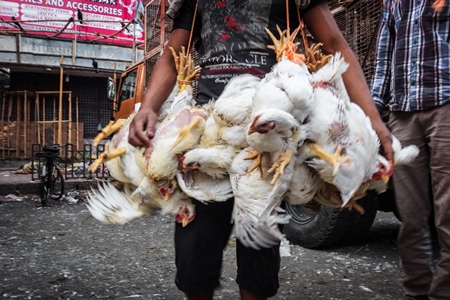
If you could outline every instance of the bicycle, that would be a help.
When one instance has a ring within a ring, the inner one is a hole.
[[[38,157],[42,157],[44,160],[42,167],[40,171],[40,183],[39,192],[40,202],[42,206],[47,206],[49,199],[56,201],[60,200],[64,193],[64,187],[65,183],[64,178],[58,163],[57,158],[59,158],[59,151],[58,146],[44,146],[43,151],[35,155]]]

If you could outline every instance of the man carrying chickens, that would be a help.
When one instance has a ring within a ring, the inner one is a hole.
[[[392,159],[391,137],[389,132],[379,116],[357,60],[338,28],[325,0],[249,0],[245,1],[217,0],[186,0],[174,1],[169,12],[174,19],[173,29],[168,45],[178,52],[182,47],[188,47],[192,28],[196,48],[199,54],[202,68],[198,83],[197,103],[203,105],[213,98],[217,99],[228,81],[233,77],[247,73],[262,77],[267,73],[276,62],[276,54],[266,46],[273,43],[264,28],[277,33],[276,25],[283,30],[287,28],[297,28],[299,24],[298,8],[304,23],[317,42],[324,43],[322,48],[325,53],[341,52],[350,66],[344,77],[348,93],[351,99],[360,106],[370,118],[383,146],[384,153],[388,159]],[[205,204],[196,201],[196,217],[187,227],[176,225],[175,236],[176,264],[177,268],[176,283],[178,288],[186,294],[188,299],[212,299],[214,291],[219,285],[223,250],[226,245],[233,226],[230,222],[234,200]],[[242,299],[264,299],[275,295],[279,286],[278,275],[280,265],[279,246],[257,250],[245,247],[237,240],[237,260],[238,268],[237,281]],[[148,147],[154,134],[160,108],[171,92],[177,77],[173,56],[169,51],[165,51],[156,66],[143,99],[141,107],[130,126],[129,141],[133,146]]]
[[[449,157],[450,111],[450,6],[448,1],[439,0],[429,1],[392,0],[384,2],[376,50],[375,71],[372,83],[372,92],[376,106],[382,111],[389,102],[390,116],[388,126],[402,144],[412,144],[418,146],[420,152],[414,162],[394,169],[393,181],[397,205],[402,222],[397,244],[406,276],[403,283],[405,295],[410,299],[450,299],[450,161]],[[434,221],[436,227],[440,248],[440,258],[433,271],[432,244],[429,221],[434,210]]]

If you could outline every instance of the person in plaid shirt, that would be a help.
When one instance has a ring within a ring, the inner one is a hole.
[[[450,6],[447,1],[387,0],[383,6],[376,49],[375,70],[371,86],[372,95],[376,105],[380,112],[388,106],[390,111],[388,126],[393,134],[405,145],[413,144],[419,147],[420,153],[414,162],[394,169],[393,182],[398,208],[402,222],[397,243],[406,277],[403,284],[405,295],[411,299],[450,299],[450,146]],[[436,266],[433,266],[432,243],[429,221],[433,214],[440,247],[440,258]]]

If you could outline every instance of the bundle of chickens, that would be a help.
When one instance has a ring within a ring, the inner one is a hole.
[[[134,114],[127,119],[107,125],[96,141],[118,130],[108,144],[105,151],[91,167],[92,172],[105,161],[112,177],[124,185],[120,192],[112,183],[106,183],[90,193],[88,207],[92,215],[102,222],[123,224],[156,210],[175,216],[176,221],[187,227],[195,218],[195,206],[192,199],[200,201],[206,205],[210,202],[226,201],[234,198],[233,222],[236,237],[246,246],[258,249],[274,245],[284,238],[278,226],[288,222],[290,217],[280,206],[283,200],[298,205],[314,201],[319,204],[364,212],[357,200],[365,195],[366,190],[385,191],[394,166],[411,162],[419,154],[416,146],[402,147],[393,135],[394,162],[387,161],[379,152],[380,143],[369,119],[359,106],[350,101],[342,77],[348,66],[339,53],[326,56],[320,52],[320,44],[309,48],[305,42],[306,54],[297,53],[298,44],[293,42],[299,29],[291,33],[278,29],[279,39],[268,31],[274,43],[271,47],[276,51],[278,62],[262,79],[248,74],[232,77],[220,97],[203,106],[196,106],[189,83],[198,73],[184,47],[178,56],[172,49],[178,72],[177,84],[161,110],[155,134],[148,148],[136,148],[128,143],[129,126]]]

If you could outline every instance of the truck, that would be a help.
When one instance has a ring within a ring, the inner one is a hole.
[[[291,216],[289,223],[284,225],[283,232],[291,242],[306,248],[323,248],[341,242],[351,241],[361,236],[369,230],[375,218],[378,211],[396,212],[392,188],[387,191],[380,195],[370,192],[357,202],[364,208],[364,215],[354,210],[324,206],[319,207],[313,200],[304,205],[292,205],[286,202],[286,210]],[[155,27],[154,22],[160,22],[161,18],[152,18],[151,16],[158,16],[168,8],[163,5],[155,6],[164,2],[153,1],[145,7],[147,28],[146,51],[143,59],[126,69],[117,81],[111,80],[108,96],[113,103],[113,116],[115,120],[128,117],[133,111],[138,110],[145,88],[158,57],[168,39],[171,25],[171,21],[165,18],[164,22]]]
[[[143,59],[129,67],[123,72],[118,80],[115,80],[111,78],[108,84],[108,99],[113,103],[112,108],[113,112],[112,116],[114,120],[125,119],[133,112],[138,110],[140,106],[140,102],[143,96],[145,88],[145,61]]]
[[[107,97],[110,102],[112,111],[112,119],[116,120],[126,118],[134,111],[138,110],[140,106],[140,102],[143,96],[145,89],[155,65],[163,51],[168,41],[172,27],[172,20],[166,16],[166,12],[170,4],[170,1],[164,0],[150,0],[145,2],[144,12],[145,34],[144,55],[143,59],[126,68],[121,74],[119,78],[109,78]]]

